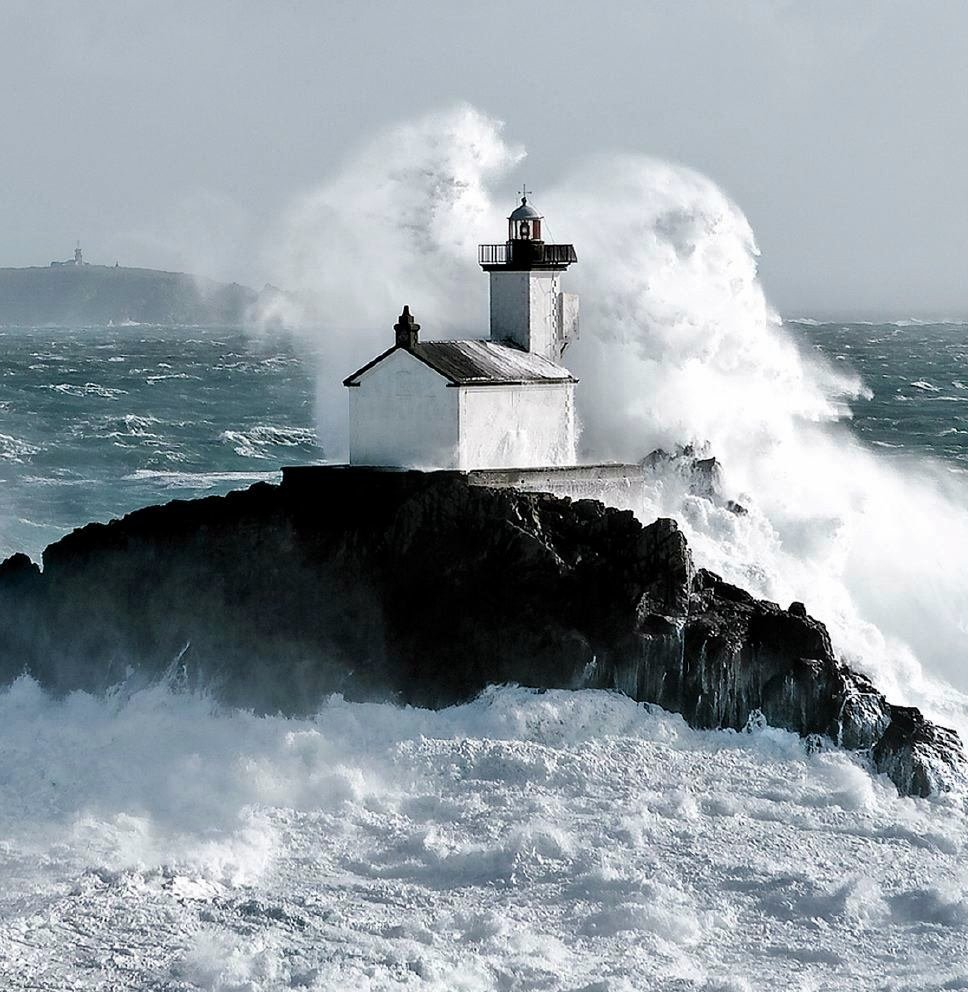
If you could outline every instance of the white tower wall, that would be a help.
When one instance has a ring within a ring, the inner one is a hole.
[[[559,298],[559,308],[558,313],[560,334],[562,342],[562,351],[572,341],[579,337],[579,320],[580,308],[578,295],[571,293],[560,293]]]
[[[565,344],[577,335],[578,299],[574,294],[560,293],[560,273],[556,270],[490,271],[490,321],[491,339],[499,343],[511,342],[524,349],[554,361],[560,360]]]

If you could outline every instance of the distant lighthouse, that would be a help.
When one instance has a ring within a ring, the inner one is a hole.
[[[479,246],[479,262],[490,278],[490,338],[476,340],[420,341],[420,326],[406,305],[394,326],[393,346],[343,381],[350,390],[350,463],[360,465],[470,470],[483,469],[528,469],[573,466],[576,461],[575,377],[559,363],[567,346],[578,334],[578,298],[560,291],[561,274],[578,259],[572,244],[547,244],[542,238],[542,216],[528,203],[526,190],[508,218],[507,242]]]
[[[63,267],[81,267],[90,264],[84,262],[80,241],[78,239],[74,251],[73,258],[65,261],[61,261],[55,260],[50,262],[50,267],[54,268]]]

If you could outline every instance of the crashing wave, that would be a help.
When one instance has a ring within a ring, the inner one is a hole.
[[[243,431],[228,430],[221,433],[220,438],[222,442],[231,445],[240,456],[261,459],[271,457],[272,453],[271,449],[275,447],[304,447],[313,448],[316,443],[316,433],[313,429],[268,425],[260,425]]]
[[[11,462],[21,464],[42,451],[41,447],[30,443],[22,439],[5,434],[0,434],[0,461]]]
[[[106,399],[116,399],[123,395],[127,395],[127,391],[121,388],[109,387],[90,382],[82,385],[64,383],[43,385],[37,388],[47,389],[67,395],[77,397],[83,397],[94,396]]]
[[[581,261],[569,273],[569,287],[582,294],[582,339],[569,348],[565,363],[583,379],[577,393],[585,458],[637,460],[654,448],[708,441],[749,513],[742,518],[695,503],[695,497],[659,492],[640,513],[644,521],[659,515],[679,518],[701,564],[771,600],[808,598],[828,621],[837,647],[890,692],[968,728],[968,708],[952,703],[948,682],[968,690],[962,657],[968,620],[968,583],[961,550],[968,546],[968,495],[963,477],[926,460],[899,459],[859,444],[842,422],[850,406],[871,394],[843,362],[836,368],[813,351],[802,350],[770,307],[757,276],[757,245],[743,212],[710,181],[692,170],[639,155],[599,156],[576,164],[560,183],[535,195],[557,239],[575,243]],[[523,152],[504,138],[501,124],[467,105],[400,124],[376,136],[308,195],[293,203],[267,249],[274,283],[295,290],[269,317],[299,326],[319,370],[318,431],[328,455],[346,449],[343,375],[377,352],[402,301],[413,304],[428,337],[485,333],[486,284],[477,267],[475,246],[503,228],[513,170]],[[375,261],[381,269],[377,286],[369,276]]]
[[[838,988],[905,987],[914,973],[920,988],[963,985],[968,898],[961,855],[968,838],[965,809],[951,803],[903,800],[844,751],[806,751],[796,736],[767,728],[748,733],[691,730],[681,719],[610,692],[495,689],[466,704],[438,711],[330,699],[313,715],[299,720],[219,708],[209,697],[166,684],[97,699],[78,692],[55,700],[25,678],[0,693],[0,747],[8,758],[0,789],[4,890],[32,893],[27,910],[11,902],[0,920],[0,979],[6,987],[55,989],[176,987],[273,992],[281,988],[390,990],[416,983],[429,992],[482,992],[506,983],[512,988],[697,990],[798,987],[813,976]],[[83,934],[83,970],[78,965],[78,934]]]

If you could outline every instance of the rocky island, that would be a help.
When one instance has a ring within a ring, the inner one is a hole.
[[[19,326],[51,325],[76,326],[133,323],[209,325],[239,325],[260,296],[255,291],[239,284],[225,284],[182,273],[118,266],[95,265],[79,262],[49,265],[45,267],[0,268],[0,324]]]
[[[957,734],[931,723],[916,709],[890,704],[866,678],[838,661],[824,625],[795,602],[787,609],[756,598],[693,564],[685,538],[671,519],[642,525],[631,512],[608,508],[600,502],[478,484],[466,473],[313,467],[286,470],[282,485],[258,484],[243,492],[146,508],[109,523],[86,525],[46,549],[42,569],[21,554],[0,564],[0,674],[6,682],[27,671],[53,691],[92,690],[170,677],[210,688],[220,701],[265,712],[310,713],[325,693],[438,707],[474,696],[490,683],[514,682],[537,687],[610,688],[678,713],[695,727],[743,729],[758,720],[802,734],[811,748],[838,745],[868,753],[873,768],[888,775],[902,793],[924,796],[951,788],[967,771]]]

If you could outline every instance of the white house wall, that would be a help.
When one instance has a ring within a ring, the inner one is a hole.
[[[404,349],[399,349],[361,377],[360,384],[349,389],[350,415],[350,464],[455,469],[459,467],[459,389],[448,388],[447,380]]]
[[[460,393],[460,468],[464,470],[479,468],[521,468],[572,465],[576,460],[576,434],[573,383],[466,387],[451,391]]]

